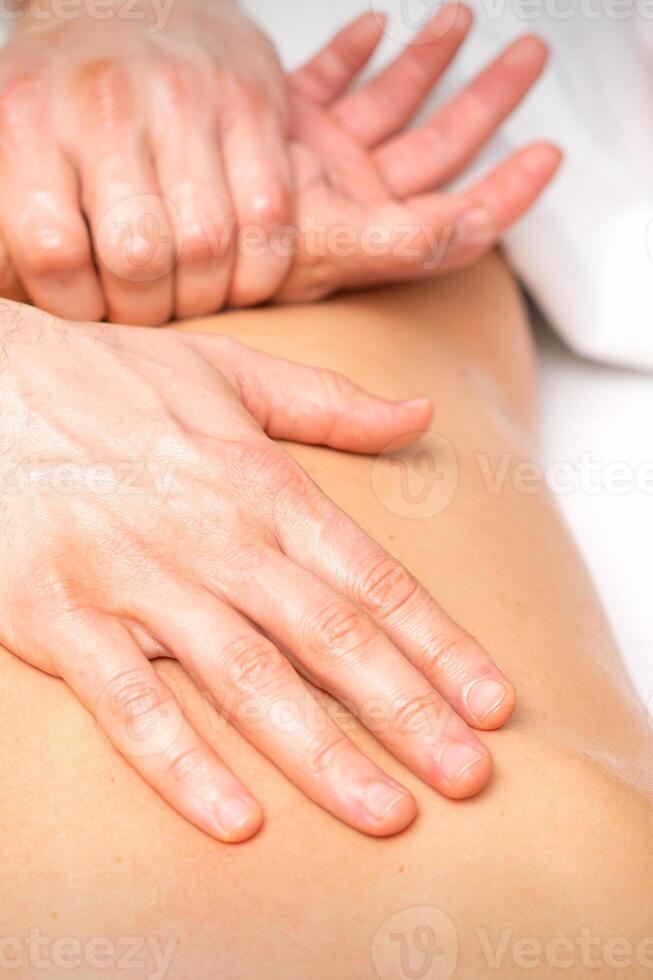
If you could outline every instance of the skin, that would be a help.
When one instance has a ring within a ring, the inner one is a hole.
[[[5,240],[0,275],[2,294],[27,300],[62,318],[152,325],[235,306],[251,306],[265,301],[298,302],[321,298],[341,288],[429,277],[472,262],[527,210],[553,176],[560,162],[560,151],[546,143],[527,146],[478,183],[460,192],[446,190],[535,82],[547,61],[545,46],[528,36],[513,44],[467,88],[415,131],[403,132],[463,44],[473,21],[466,7],[456,4],[443,8],[390,67],[357,90],[350,88],[383,36],[383,20],[372,13],[353,22],[301,69],[286,79],[270,43],[230,1],[176,0],[164,25],[153,33],[147,21],[110,17],[101,23],[83,12],[71,19],[23,15],[12,40],[0,53],[0,229]]]
[[[7,304],[2,319],[5,464],[10,486],[5,518],[8,613],[0,637],[7,647],[42,670],[66,679],[134,768],[189,820],[221,840],[240,841],[257,832],[262,818],[259,804],[188,725],[169,690],[147,664],[147,658],[168,652],[209,683],[222,710],[313,799],[362,831],[379,836],[398,832],[415,818],[415,800],[358,753],[306,694],[300,673],[348,704],[370,730],[429,785],[453,799],[474,795],[491,779],[492,757],[472,730],[498,728],[514,710],[514,690],[478,643],[457,626],[419,584],[332,505],[269,437],[312,441],[355,452],[378,452],[422,431],[431,414],[428,399],[392,407],[357,391],[338,375],[311,374],[268,360],[227,340],[118,329],[54,318]],[[424,185],[451,178],[529,89],[544,64],[545,51],[534,39],[522,40],[417,134],[396,137],[464,41],[471,20],[464,7],[445,9],[393,66],[355,94],[346,90],[379,42],[381,28],[375,17],[358,19],[292,79],[290,85],[298,216],[332,230],[344,223],[359,234],[379,222],[391,230],[420,222],[421,243],[407,265],[394,240],[385,259],[358,247],[354,261],[330,249],[315,254],[302,237],[280,299],[312,298],[350,284],[424,274],[432,235],[449,230],[438,269],[471,261],[534,199],[555,170],[560,155],[553,148],[533,147],[466,194],[422,194],[414,173],[402,188],[403,139],[439,140],[451,114],[461,120],[448,162],[435,171],[425,155]],[[133,129],[133,94],[157,90],[158,44],[176,52],[175,83],[207,67],[192,44],[199,23],[208,38],[234,24],[251,33],[234,8],[218,5],[206,25],[195,8],[180,7],[166,36],[152,41],[137,24],[126,43],[115,24],[89,41],[80,18],[65,26],[26,17],[4,67],[22,76],[3,101],[11,134],[3,150],[30,201],[9,216],[7,241],[18,239],[49,193],[33,174],[51,158],[32,143],[34,120],[52,119],[52,132],[65,142],[71,132],[46,102],[59,89],[71,92],[68,63],[75,47],[74,98],[101,111],[84,117],[83,154],[97,154],[120,180],[136,172],[122,157],[145,130]],[[108,487],[51,493],[63,466],[90,468],[100,461]],[[125,495],[118,473],[126,466],[138,470],[151,491],[154,473],[171,476],[162,493]],[[67,245],[36,220],[31,231],[58,257],[67,255]],[[284,697],[295,706],[291,729],[283,735],[270,717]],[[195,122],[188,99],[179,101],[171,122]],[[177,131],[156,103],[152,120],[167,136]],[[132,293],[145,308],[155,294],[140,281]],[[74,304],[79,316],[89,292],[77,282]],[[204,186],[191,169],[181,167],[190,188]],[[64,661],[57,654],[65,637],[76,639]],[[21,191],[9,183],[6,199],[20,206]],[[51,625],[45,641],[35,639],[42,617]],[[108,227],[133,226],[123,212]],[[92,189],[82,174],[81,208]],[[262,727],[248,717],[252,707],[265,717]],[[418,77],[409,97],[402,83]],[[87,138],[97,116],[98,139]],[[103,175],[93,189],[107,194]],[[247,175],[234,194],[248,192]],[[370,708],[379,701],[384,709],[380,718]],[[206,548],[205,527],[216,528]],[[54,99],[65,116],[69,102]],[[24,254],[39,257],[26,240]],[[143,70],[143,85],[130,76]],[[255,277],[265,280],[263,260]]]
[[[288,260],[269,251],[259,256],[255,270],[246,256],[235,256],[229,221],[257,224],[266,230],[292,219],[287,93],[284,75],[271,44],[231,0],[176,0],[161,26],[152,27],[150,4],[140,3],[128,19],[117,13],[101,22],[82,11],[73,19],[32,15],[28,5],[13,37],[0,56],[0,125],[3,147],[0,168],[4,182],[1,223],[8,254],[32,301],[55,314],[83,319],[153,324],[222,307],[231,298],[254,304],[276,290],[289,266]],[[225,238],[223,254],[212,253],[203,223]]]
[[[202,980],[307,980],[406,980],[409,972],[456,980],[646,979],[652,973],[644,958],[653,918],[653,790],[650,728],[626,677],[590,580],[546,490],[522,492],[519,466],[534,460],[534,360],[518,290],[496,256],[465,272],[433,283],[352,296],[305,308],[243,312],[189,326],[228,334],[266,351],[345,372],[390,398],[404,398],[419,384],[437,405],[431,431],[448,441],[456,453],[457,488],[447,507],[422,508],[419,451],[434,449],[431,440],[384,461],[310,446],[289,448],[322,488],[485,642],[520,689],[519,709],[504,730],[482,735],[497,760],[497,776],[483,793],[463,803],[446,800],[409,772],[355,718],[325,694],[314,691],[348,737],[416,796],[420,816],[406,832],[381,841],[358,833],[313,804],[232,726],[216,715],[205,687],[190,680],[181,664],[161,658],[153,666],[174,688],[197,729],[267,800],[267,821],[261,834],[236,848],[209,839],[163,803],[112,748],[64,682],[49,677],[8,653],[0,654],[0,803],[1,935],[19,943],[1,948],[18,980],[33,980],[26,942],[32,929],[47,941],[41,950],[54,980],[119,975],[125,937],[140,937],[138,976]],[[67,959],[53,965],[53,941],[75,936],[85,954],[76,968]],[[494,475],[507,453],[512,464],[506,480],[490,491],[476,456],[483,453]],[[89,954],[94,936],[110,940],[109,967],[91,964]],[[156,958],[142,937],[157,941],[159,955],[172,948],[171,959]],[[407,471],[412,479],[409,507],[400,477]],[[437,460],[449,475],[452,457]]]
[[[316,802],[365,833],[381,836],[398,832],[416,817],[414,797],[365,758],[316,704],[300,675],[308,677],[351,707],[369,729],[430,786],[453,799],[471,796],[489,782],[492,757],[473,730],[499,727],[514,710],[513,687],[474,638],[458,627],[417,581],[327,498],[273,438],[329,445],[338,450],[373,453],[412,439],[428,425],[432,407],[426,398],[395,404],[366,394],[337,373],[313,370],[263,355],[227,337],[67,322],[5,301],[0,322],[3,483],[0,642],[38,669],[66,680],[122,754],[186,818],[220,840],[240,841],[255,833],[263,820],[260,805],[187,721],[173,693],[147,661],[163,653],[179,658],[245,735]],[[291,713],[284,728],[275,714],[284,703]]]

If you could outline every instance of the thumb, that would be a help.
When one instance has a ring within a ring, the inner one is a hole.
[[[270,437],[311,444],[322,445],[341,450],[372,454],[382,452],[391,444],[393,449],[413,441],[423,434],[432,416],[432,405],[427,397],[396,402],[372,395],[338,372],[308,367],[256,351],[232,340],[223,337],[218,348],[209,343],[219,339],[195,334],[195,342],[200,343],[202,350],[234,385],[245,406]]]

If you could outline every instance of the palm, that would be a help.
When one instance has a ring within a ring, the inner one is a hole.
[[[276,298],[287,301],[312,300],[340,288],[428,276],[470,262],[495,242],[499,234],[526,210],[552,176],[559,162],[559,152],[546,144],[533,145],[512,157],[484,180],[461,194],[438,190],[461,171],[528,90],[542,69],[547,54],[540,42],[528,37],[512,46],[469,87],[422,128],[401,132],[458,50],[469,28],[470,17],[464,7],[452,6],[444,9],[392,66],[361,89],[348,93],[346,88],[377,46],[381,31],[372,14],[348,27],[319,55],[291,77],[291,90],[299,236],[295,265]]]

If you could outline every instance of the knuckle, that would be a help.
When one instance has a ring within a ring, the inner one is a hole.
[[[109,703],[114,722],[124,726],[142,725],[152,718],[158,718],[172,704],[173,694],[155,674],[149,671],[132,671],[113,680],[111,684],[111,697]]]
[[[49,569],[42,574],[39,570],[32,578],[30,587],[28,604],[22,599],[21,604],[30,609],[33,615],[46,615],[51,623],[57,622],[65,627],[76,612],[80,600],[79,592],[66,572]]]
[[[96,123],[107,129],[123,125],[133,117],[134,112],[132,84],[129,70],[126,65],[115,59],[93,59],[85,63],[78,74],[78,88],[88,107],[93,109],[93,118]]]
[[[256,80],[247,80],[217,66],[215,73],[216,83],[216,91],[222,94],[224,101],[223,110],[227,116],[227,122],[247,116],[256,120],[261,118],[265,112],[269,101],[268,96],[262,84]]]
[[[230,641],[223,651],[226,672],[231,683],[237,690],[248,692],[275,691],[285,683],[290,667],[285,657],[270,643],[256,636],[242,636]]]
[[[145,275],[148,280],[156,280],[170,273],[174,265],[175,259],[170,237],[164,232],[161,238],[150,234],[146,227],[147,221],[145,216],[133,221],[123,223],[120,240],[100,241],[98,250],[100,259],[104,265],[108,267],[115,276],[126,281],[140,282]]]
[[[309,481],[298,465],[272,442],[259,439],[256,443],[246,442],[235,444],[228,448],[228,461],[233,471],[233,477],[239,486],[244,486],[258,496],[265,494],[269,499],[280,498],[302,493]],[[249,374],[245,377],[236,369],[235,373],[237,386],[243,392],[245,402],[249,405],[256,403],[257,393],[253,388],[254,382]]]
[[[40,122],[39,117],[43,107],[43,79],[37,74],[26,74],[7,83],[0,92],[0,131],[5,137],[14,134],[18,137],[25,125],[36,125]]]
[[[322,386],[323,395],[327,404],[333,404],[337,405],[349,402],[352,398],[357,389],[353,383],[341,373],[331,370],[323,370],[319,372],[319,382]]]
[[[342,275],[335,260],[324,256],[306,255],[300,251],[292,266],[290,274],[277,296],[289,302],[314,302],[324,298],[337,290],[342,280]]]
[[[439,703],[430,696],[415,695],[398,700],[391,706],[390,713],[391,727],[402,734],[410,733],[425,736],[433,736],[441,730],[451,710],[445,702]]]
[[[319,739],[312,739],[307,751],[306,766],[309,773],[316,779],[322,779],[341,769],[349,750],[350,744],[344,733],[336,731]]]
[[[371,631],[365,615],[353,604],[345,600],[336,600],[318,611],[309,621],[306,640],[311,651],[322,659],[328,661],[359,656],[371,638]]]
[[[270,233],[279,227],[288,223],[291,215],[290,198],[287,188],[282,181],[271,177],[240,209],[240,222],[243,226],[256,228]]]
[[[386,554],[374,554],[361,568],[358,579],[359,602],[378,619],[390,617],[407,607],[418,591],[419,587],[413,576],[400,564]]]
[[[177,109],[185,111],[191,108],[197,110],[198,102],[203,88],[202,84],[203,74],[196,65],[176,59],[172,60],[167,59],[158,64],[158,75],[164,90],[168,104]]]
[[[189,265],[194,264],[206,264],[222,258],[226,255],[232,245],[232,237],[226,221],[222,218],[207,217],[187,224],[181,229],[178,250],[178,256],[180,263]]]
[[[454,633],[441,637],[429,643],[424,650],[423,658],[423,669],[432,672],[450,672],[457,664],[462,650],[471,638],[464,630],[459,629]]]
[[[29,274],[39,278],[72,276],[81,272],[90,266],[90,254],[84,243],[76,241],[59,228],[41,228],[24,235],[21,245],[24,266]]]
[[[186,750],[174,754],[165,767],[165,775],[172,783],[184,786],[189,783],[196,784],[206,782],[208,778],[206,753],[198,744]]]
[[[359,47],[353,47],[349,40],[350,39],[336,38],[332,41],[330,48],[331,53],[336,66],[339,72],[345,72],[349,73],[360,70],[360,61],[361,51]],[[327,60],[322,63],[322,76],[329,81],[331,80],[330,70],[332,70],[331,66]]]

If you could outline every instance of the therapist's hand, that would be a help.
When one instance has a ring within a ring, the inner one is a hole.
[[[383,23],[376,14],[365,15],[338,35],[321,53],[291,77],[297,194],[298,238],[290,244],[297,250],[294,265],[276,298],[280,301],[314,300],[338,289],[429,277],[470,263],[495,244],[503,232],[531,206],[556,172],[561,156],[558,149],[548,144],[533,144],[511,157],[485,178],[464,190],[449,191],[445,186],[462,172],[530,89],[546,64],[547,50],[539,39],[526,36],[509,47],[472,82],[416,129],[403,131],[464,43],[472,22],[471,11],[458,3],[443,8],[390,67],[359,89],[347,89],[377,47],[383,33]]]
[[[270,43],[231,0],[140,0],[128,6],[118,0],[101,19],[76,7],[72,18],[49,12],[47,1],[22,8],[14,36],[0,52],[0,233],[6,253],[0,282],[19,278],[30,301],[51,313],[80,320],[108,320],[149,325],[217,310],[226,304],[251,306],[273,295],[288,269],[289,259],[263,247],[254,258],[233,246],[239,227],[254,225],[265,232],[294,219],[287,131],[289,119],[285,76]]]
[[[394,404],[367,394],[341,376],[265,356],[226,337],[67,322],[6,301],[0,305],[0,540],[0,643],[36,667],[64,679],[93,714],[114,745],[158,792],[193,823],[223,841],[243,840],[255,832],[262,818],[258,803],[184,718],[179,702],[148,660],[159,655],[176,657],[222,713],[312,799],[350,825],[370,835],[388,835],[408,825],[415,813],[414,799],[353,746],[311,694],[300,673],[347,704],[396,756],[435,789],[455,799],[477,793],[491,777],[491,756],[471,728],[496,729],[511,714],[515,693],[485,651],[452,621],[412,577],[327,498],[272,437],[370,453],[429,424],[429,401]]]

